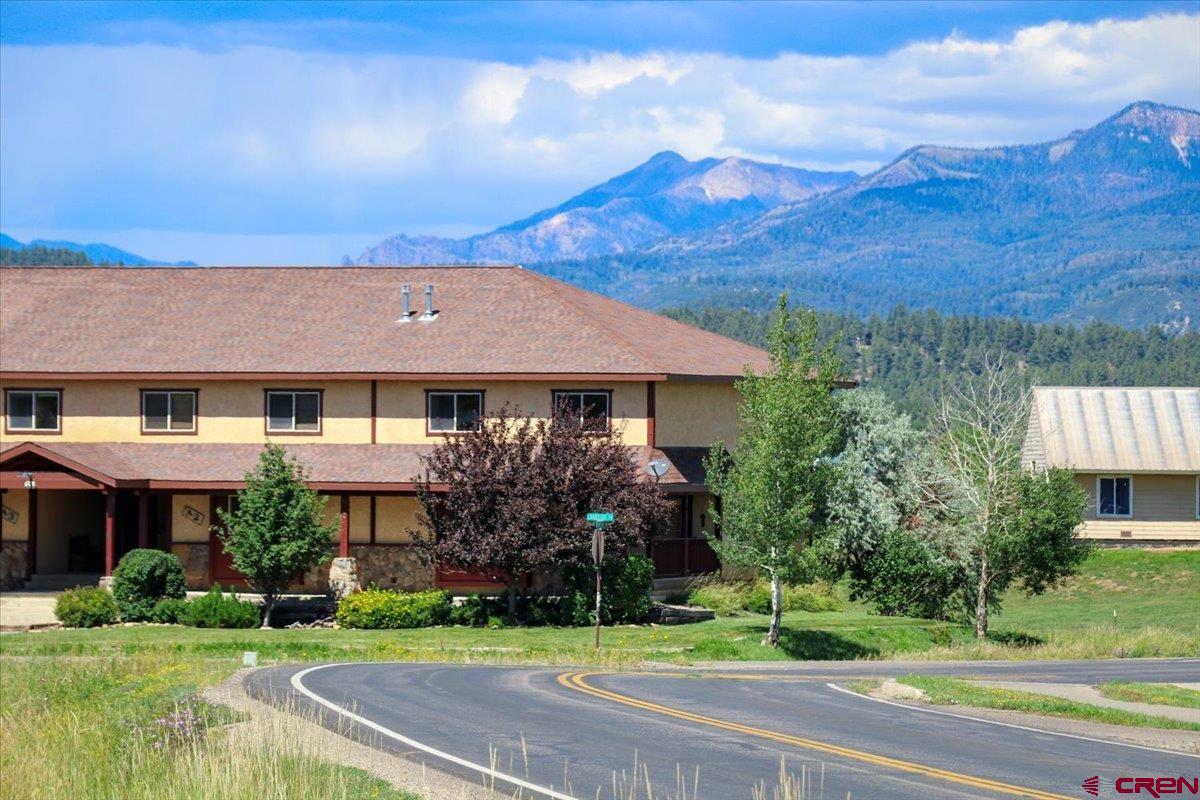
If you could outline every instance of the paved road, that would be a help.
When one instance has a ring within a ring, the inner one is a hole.
[[[556,668],[367,663],[275,668],[250,673],[246,685],[254,695],[321,713],[326,723],[381,748],[417,756],[432,766],[476,780],[488,769],[498,788],[525,784],[526,797],[625,798],[635,780],[643,799],[648,778],[655,795],[716,800],[752,799],[757,786],[771,799],[783,764],[788,773],[811,784],[805,798],[1085,798],[1079,783],[1094,774],[1102,777],[1102,797],[1112,793],[1111,780],[1120,775],[1197,775],[1200,757],[1041,732],[919,711],[846,694],[826,684],[868,674],[875,676],[906,674],[912,665],[865,664],[817,664],[705,674],[672,672],[594,673]],[[1156,681],[1194,681],[1200,678],[1200,660],[920,664],[920,672],[1091,683],[1116,678]]]

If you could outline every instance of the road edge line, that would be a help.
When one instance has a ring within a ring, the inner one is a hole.
[[[1185,752],[1097,738],[1076,734],[1046,730],[1041,728],[1005,722],[906,704],[862,694],[842,687],[832,682],[827,682],[826,686],[836,691],[862,699],[904,709],[1013,728],[1048,735],[1077,739],[1090,742],[1131,748],[1166,754],[1200,759],[1200,755]]]
[[[577,798],[546,788],[429,746],[372,721],[318,695],[303,684],[302,677],[316,671],[341,666],[353,666],[353,663],[334,663],[310,667],[293,674],[290,679],[290,685],[301,694],[344,717],[374,730],[397,741],[459,766],[464,767],[524,789],[542,794],[555,800],[578,800]]]

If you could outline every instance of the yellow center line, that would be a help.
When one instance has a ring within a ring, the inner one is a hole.
[[[1037,800],[1074,800],[1067,796],[954,772],[913,762],[878,755],[842,746],[749,726],[692,713],[598,688],[587,683],[585,679],[602,673],[561,673],[557,679],[561,685],[597,697],[621,704],[725,730],[852,759],[875,765],[936,778],[963,785],[1018,797],[1033,798]]]

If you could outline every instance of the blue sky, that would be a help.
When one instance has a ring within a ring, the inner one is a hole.
[[[1200,2],[1078,3],[450,3],[33,3],[5,0],[0,20],[0,229],[13,236],[105,241],[154,257],[217,263],[329,263],[396,232],[462,235],[488,229],[554,204],[667,148],[697,157],[738,155],[817,168],[873,169],[917,142],[977,146],[1051,139],[1096,122],[1138,98],[1200,108]]]

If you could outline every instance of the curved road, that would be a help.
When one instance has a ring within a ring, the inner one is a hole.
[[[1094,683],[1113,680],[1200,682],[1200,658],[1070,662],[872,663],[834,662],[742,667],[721,664],[721,671],[609,673],[560,668],[372,663],[277,667],[252,672],[245,681],[251,694],[291,708],[320,713],[324,723],[374,746],[420,759],[432,767],[478,781],[482,773],[510,795],[520,786],[526,797],[579,798],[626,797],[636,781],[638,798],[645,798],[647,780],[658,796],[728,800],[753,797],[758,786],[771,798],[780,781],[781,765],[794,780],[808,783],[806,798],[1086,798],[1080,782],[1096,774],[1101,778],[1101,796],[1111,796],[1116,776],[1194,776],[1200,773],[1200,757],[1052,733],[882,703],[842,691],[835,684],[861,678],[920,673],[1021,680]]]

